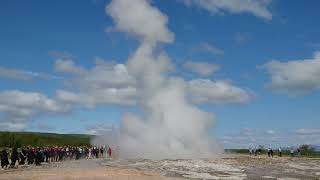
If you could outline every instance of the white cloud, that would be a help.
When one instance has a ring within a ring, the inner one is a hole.
[[[105,105],[109,104],[120,105],[134,105],[136,96],[135,79],[130,76],[125,65],[123,64],[112,64],[100,59],[96,61],[95,66],[90,69],[86,69],[82,67],[78,66],[71,60],[60,60],[56,61],[56,69],[65,72],[71,73],[73,76],[68,82],[68,84],[71,84],[75,91],[65,90],[57,90],[57,99],[63,103],[79,105],[87,107],[94,107],[97,105]]]
[[[3,67],[0,67],[0,78],[3,77],[1,78],[6,78],[20,80],[25,80],[23,81],[31,80],[36,76],[39,74],[31,72],[30,72],[14,69],[7,68]]]
[[[17,123],[5,122],[1,122],[0,120],[0,128],[3,132],[3,130],[10,131],[20,131],[25,129],[26,127],[26,123]]]
[[[114,64],[101,60],[97,61],[94,67],[88,69],[75,65],[73,61],[69,60],[58,60],[58,64],[68,64],[66,68],[60,68],[66,72],[70,72],[73,76],[71,79],[67,80],[67,84],[71,84],[72,90],[58,90],[56,94],[57,100],[63,103],[77,105],[92,108],[98,105],[109,105],[107,104],[129,106],[136,105],[137,98],[144,95],[137,91],[137,86],[138,86],[136,78],[146,78],[150,80],[150,83],[160,83],[162,77],[159,77],[153,73],[160,71],[159,73],[170,70],[171,66],[166,56],[159,55],[156,65],[151,65],[147,68],[140,69],[139,63],[131,63],[134,59],[138,59],[143,64],[147,64],[143,61],[153,57],[146,58],[150,52],[142,48],[137,52],[136,57],[132,57],[133,59],[128,61],[132,74],[136,74],[142,71],[147,71],[146,74],[141,77],[131,75],[126,65],[122,64]],[[218,81],[214,82],[207,79],[196,79],[187,83],[189,95],[194,102],[199,103],[227,104],[232,103],[246,103],[250,101],[252,97],[249,91],[240,88],[233,85],[226,81]],[[188,62],[185,66],[191,70],[204,76],[212,73],[218,68],[217,65],[205,63]],[[82,69],[80,74],[78,69]]]
[[[269,62],[263,65],[262,68],[267,70],[271,77],[271,82],[269,85],[271,89],[276,91],[288,93],[290,95],[297,95],[307,93],[316,90],[320,89],[320,51],[315,52],[313,59],[294,60],[286,62],[282,62],[275,60]]]
[[[206,79],[197,79],[190,81],[188,84],[188,91],[192,96],[192,100],[196,103],[207,103],[218,104],[239,103],[245,103],[249,102],[252,98],[251,94],[248,90],[242,89],[233,85],[227,81],[213,81]]]
[[[10,109],[14,109],[11,107],[16,107],[18,111],[19,109],[23,111],[20,112],[24,112],[23,109],[25,108],[34,111],[32,108],[36,110],[43,110],[53,112],[62,110],[61,109],[61,108],[54,100],[50,99],[44,95],[36,92],[25,92],[16,90],[13,90],[9,91],[4,91],[0,92],[0,109],[4,111],[7,109],[12,110]],[[27,113],[21,113],[24,114],[29,114]]]
[[[266,133],[269,134],[274,134],[277,133],[273,130],[266,130]]]
[[[0,78],[5,78],[17,80],[29,81],[33,80],[38,79],[44,80],[61,79],[61,77],[44,73],[38,72],[29,71],[14,69],[2,67],[0,67]]]
[[[55,63],[55,70],[58,72],[68,73],[77,74],[82,74],[86,71],[81,67],[76,66],[74,62],[70,59],[58,59]]]
[[[86,69],[80,66],[76,65],[71,59],[65,60],[58,59],[55,64],[55,69],[60,72],[68,73],[72,74],[74,78],[73,78],[72,82],[76,84],[77,86],[85,88],[89,88],[110,87],[114,88],[115,87],[126,87],[130,85],[135,85],[135,79],[129,75],[126,65],[122,64],[117,64],[109,63],[101,59],[96,59],[95,66],[90,69]]]
[[[74,57],[73,54],[69,53],[71,52],[65,51],[60,51],[52,50],[48,52],[48,54],[56,58],[63,59],[69,59]]]
[[[272,20],[272,14],[268,8],[268,7],[271,3],[271,0],[178,0],[181,1],[186,5],[189,6],[196,6],[200,8],[202,8],[212,13],[213,14],[222,14],[226,12],[232,13],[234,14],[245,13],[249,13],[261,18],[268,20]]]
[[[223,55],[224,53],[225,52],[221,49],[217,47],[214,46],[214,45],[204,42],[206,43],[202,43],[198,45],[198,46],[194,48],[197,51],[205,52],[215,55]]]
[[[135,79],[131,76],[129,74],[126,65],[122,64],[111,64],[104,62],[106,61],[101,61],[95,65],[92,69],[88,70],[86,74],[83,76],[79,76],[77,80],[78,85],[79,84],[90,84],[90,88],[109,87],[126,87],[131,86],[135,84]],[[84,85],[87,86],[89,85]]]
[[[14,90],[4,91],[0,92],[0,126],[7,130],[16,130],[24,128],[27,122],[31,120],[35,116],[47,113],[60,113],[64,112],[68,109],[56,101],[40,93],[36,92],[26,92]]]
[[[126,88],[122,88],[118,89],[114,88],[98,89],[94,89],[90,91],[86,91],[78,93],[72,92],[71,91],[59,90],[57,92],[57,100],[64,103],[78,105],[90,108],[92,108],[98,105],[121,105],[128,106],[135,105],[136,103],[136,89],[132,87],[128,87]]]
[[[157,8],[153,8],[147,1],[143,0],[134,0],[136,1],[128,0],[117,0],[112,2],[106,7],[106,11],[113,19],[117,30],[122,32],[126,32],[132,35],[136,36],[140,39],[146,41],[157,42],[155,41],[164,42],[172,42],[175,36],[168,30],[167,26],[168,20],[167,16],[161,13]],[[140,26],[143,25],[143,28]]]
[[[99,124],[90,125],[89,124],[86,128],[87,133],[93,135],[104,135],[109,133],[113,133],[111,132],[117,129],[116,128],[113,124],[105,123],[97,123]]]
[[[295,131],[297,134],[304,135],[317,135],[315,134],[320,135],[320,129],[305,129],[301,128],[303,129],[298,129]]]
[[[212,75],[212,74],[220,69],[220,66],[215,64],[211,64],[209,63],[203,62],[187,61],[187,62],[183,64],[183,67],[188,70],[194,73],[196,73],[202,76],[208,76]]]

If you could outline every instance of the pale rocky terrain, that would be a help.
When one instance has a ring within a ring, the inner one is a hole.
[[[116,160],[106,159],[84,159],[76,161],[67,161],[49,164],[45,164],[40,166],[23,166],[16,169],[4,170],[0,170],[0,179],[98,179],[131,180],[136,180],[140,179],[144,180],[187,179],[229,179],[233,180],[242,179],[273,179],[284,180],[311,179],[320,180],[320,159],[294,158],[285,157],[279,158],[280,157],[268,158],[262,155],[258,157],[242,155],[225,155],[217,159],[193,160],[146,160],[142,159],[136,160],[128,160],[120,159]]]

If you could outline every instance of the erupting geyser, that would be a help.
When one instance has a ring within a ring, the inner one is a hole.
[[[136,79],[138,96],[138,104],[142,112],[142,117],[132,114],[125,114],[122,120],[117,137],[117,145],[119,148],[119,155],[123,158],[147,158],[154,159],[171,158],[175,159],[180,158],[203,158],[212,157],[221,150],[218,144],[215,140],[208,136],[208,130],[213,125],[214,115],[203,111],[191,104],[186,96],[186,83],[184,78],[168,76],[172,67],[170,60],[164,52],[159,50],[158,46],[162,43],[171,43],[174,39],[174,35],[167,27],[168,18],[157,9],[151,5],[149,0],[112,0],[110,4],[106,7],[106,13],[113,18],[116,30],[127,33],[138,39],[140,44],[137,50],[128,58],[127,65],[129,74]]]

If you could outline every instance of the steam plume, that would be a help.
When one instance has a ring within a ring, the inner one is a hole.
[[[174,35],[167,27],[168,18],[156,8],[152,6],[148,0],[112,0],[110,4],[106,7],[106,12],[113,18],[116,30],[129,34],[139,40],[140,44],[136,52],[131,55],[127,62],[128,72],[138,81],[137,90],[139,93],[139,106],[142,112],[140,116],[133,114],[125,114],[122,120],[117,137],[117,144],[119,147],[120,156],[126,158],[149,158],[153,159],[168,158],[199,158],[210,157],[220,150],[216,142],[208,136],[208,130],[213,125],[214,115],[200,110],[195,106],[190,103],[186,97],[186,83],[183,78],[169,76],[168,73],[172,68],[169,57],[163,52],[157,50],[160,43],[171,43],[174,39]]]

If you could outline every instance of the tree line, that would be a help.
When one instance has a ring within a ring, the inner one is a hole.
[[[59,134],[49,133],[27,132],[0,132],[0,148],[9,147],[17,147],[17,148],[30,146],[33,147],[54,146],[66,146],[64,145],[73,146],[85,146],[90,145],[90,141],[93,136],[89,135],[77,134]]]

